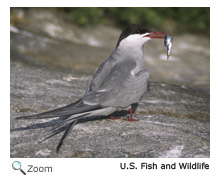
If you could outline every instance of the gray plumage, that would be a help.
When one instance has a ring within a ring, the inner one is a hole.
[[[148,33],[146,29],[139,25],[130,25],[121,34],[115,49],[109,57],[99,67],[95,73],[83,97],[77,101],[67,106],[43,113],[34,115],[17,117],[17,119],[35,119],[52,118],[56,117],[61,119],[62,123],[51,129],[51,134],[46,138],[43,141],[59,133],[64,129],[66,129],[57,147],[57,152],[58,152],[65,138],[75,124],[77,120],[90,117],[110,115],[119,110],[128,109],[129,106],[140,101],[144,94],[147,90],[148,86],[149,74],[146,69],[143,69],[143,45],[150,39],[149,35],[152,33]]]

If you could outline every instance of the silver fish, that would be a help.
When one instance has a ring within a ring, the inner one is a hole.
[[[170,35],[165,35],[164,42],[164,46],[167,47],[167,58],[168,60],[171,52],[172,46],[173,37]]]

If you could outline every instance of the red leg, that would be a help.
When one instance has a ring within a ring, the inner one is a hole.
[[[127,120],[129,121],[140,121],[137,119],[133,119],[132,116],[132,112],[133,112],[132,108],[129,109],[130,115],[130,119]],[[118,117],[110,116],[110,119],[115,119],[113,120],[117,119],[120,119],[122,117]],[[126,120],[128,119],[124,119]]]
[[[130,119],[127,120],[130,121],[140,121],[137,119],[133,119],[132,116],[132,112],[133,112],[132,108],[129,109],[130,115]]]
[[[115,119],[113,120],[119,119],[122,117],[118,117],[110,116],[110,119]]]

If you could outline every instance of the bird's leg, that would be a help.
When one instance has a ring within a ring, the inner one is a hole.
[[[117,119],[120,119],[122,117],[118,117],[110,116],[110,119],[115,119],[113,120]]]
[[[138,119],[134,119],[132,118],[132,114],[133,112],[132,107],[129,109],[130,117],[129,119],[125,119],[125,120],[130,121],[140,121]],[[110,116],[110,119],[120,119],[122,117],[118,117]]]
[[[137,119],[133,119],[132,116],[132,111],[133,113],[132,106],[129,110],[130,114],[130,119],[127,120],[130,121],[140,121]]]

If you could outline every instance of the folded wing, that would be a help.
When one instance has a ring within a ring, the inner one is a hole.
[[[149,76],[148,72],[145,70],[141,70],[136,73],[134,71],[136,67],[136,65],[135,61],[130,60],[126,60],[114,66],[109,74],[103,81],[99,88],[98,87],[95,91],[91,92],[84,96],[83,101],[86,104],[92,104],[97,105],[97,104],[103,107],[126,107],[132,104],[132,103],[136,103],[142,96],[146,90],[147,88]]]

